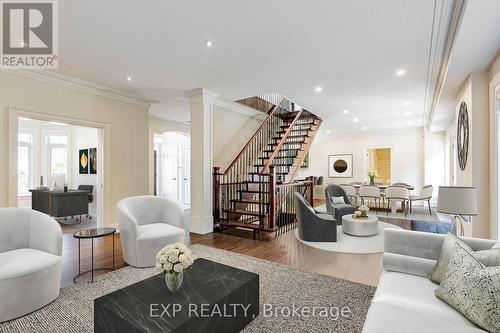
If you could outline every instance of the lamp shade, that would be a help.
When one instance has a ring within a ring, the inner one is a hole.
[[[460,187],[440,186],[438,194],[438,206],[437,211],[441,213],[451,214],[456,215],[477,215],[477,210],[476,191],[474,187]]]

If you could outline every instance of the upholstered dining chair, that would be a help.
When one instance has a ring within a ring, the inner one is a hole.
[[[124,261],[130,265],[137,267],[149,267],[155,265],[155,256],[166,245],[178,242],[184,242],[185,232],[184,212],[181,206],[172,200],[155,196],[134,196],[120,200],[117,205],[118,215],[118,220],[120,232],[123,257]]]
[[[432,212],[430,202],[431,199],[433,194],[433,186],[431,185],[424,185],[419,195],[412,195],[409,197],[410,205],[410,214],[412,211],[412,205],[414,201],[427,201],[430,215],[432,215]]]
[[[328,213],[333,215],[338,225],[342,224],[342,217],[348,214],[352,214],[356,211],[357,207],[352,204],[348,196],[341,186],[330,184],[325,189],[325,194],[326,208]]]
[[[372,185],[364,185],[359,188],[359,195],[362,204],[366,204],[368,205],[369,200],[373,200],[377,208],[380,208],[381,194],[380,188],[378,186]]]
[[[388,204],[388,209],[387,214],[388,216],[390,209],[391,211],[391,202],[395,203],[396,202],[401,202],[403,207],[404,207],[404,212],[405,216],[407,216],[408,210],[408,206],[410,206],[406,203],[409,201],[409,191],[407,187],[403,186],[397,186],[393,185],[388,187],[385,190],[385,199],[387,200]]]
[[[55,300],[60,295],[60,288],[62,265],[62,233],[60,225],[52,218],[45,214],[28,208],[0,208],[0,323],[25,315],[45,306]]]
[[[303,196],[299,192],[294,192],[295,199],[298,229],[298,235],[301,240],[312,242],[337,242],[337,224],[333,216],[325,212],[325,213],[317,211],[307,203]]]
[[[353,185],[349,184],[342,184],[340,185],[339,185],[345,192],[352,204],[353,203],[355,206],[357,203],[357,194],[356,189]]]

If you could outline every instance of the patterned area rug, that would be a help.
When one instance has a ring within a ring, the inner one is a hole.
[[[361,332],[371,300],[375,291],[374,287],[313,273],[301,271],[287,266],[235,253],[195,244],[191,248],[195,257],[201,257],[260,274],[260,297],[261,307],[259,316],[245,328],[243,332],[350,332]],[[154,268],[141,269],[130,267],[126,267],[100,276],[95,283],[76,284],[62,289],[59,297],[46,307],[20,318],[0,324],[0,332],[31,332],[70,333],[93,332],[93,299],[147,278],[158,273]],[[285,308],[292,310],[293,303],[297,307],[317,308],[316,315],[307,317],[288,314],[288,310],[278,310]],[[270,311],[264,316],[264,304],[273,309],[273,315],[269,317]],[[344,317],[339,313],[344,307]],[[329,311],[325,316],[325,309]]]

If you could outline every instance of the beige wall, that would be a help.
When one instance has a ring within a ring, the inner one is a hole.
[[[264,113],[257,111],[240,112],[219,106],[215,104],[213,112],[213,167],[220,167],[223,172],[233,160],[261,124],[266,116]]]
[[[474,237],[485,238],[490,238],[491,221],[490,208],[490,138],[489,131],[490,127],[489,102],[489,71],[482,71],[480,72],[472,73],[466,81],[457,97],[455,111],[457,117],[461,103],[466,102],[468,108],[469,128],[469,147],[467,163],[465,169],[462,171],[458,165],[458,160],[455,161],[456,181],[456,186],[472,186],[476,187],[478,210],[478,215],[474,217],[472,225],[467,224],[465,227],[466,234]],[[448,132],[456,133],[457,118],[456,118]]]
[[[423,185],[424,162],[423,139],[423,130],[419,129],[404,131],[391,131],[376,133],[365,133],[354,136],[323,138],[314,142],[310,149],[310,163],[308,168],[301,168],[299,172],[299,178],[303,178],[309,176],[324,176],[324,182],[338,184],[355,181],[368,182],[367,170],[368,168],[368,158],[366,155],[366,148],[390,147],[392,160],[391,177],[391,182],[404,182],[412,184],[418,189]],[[328,178],[328,155],[335,154],[353,154],[353,178]]]
[[[0,202],[0,206],[9,206],[9,189],[17,181],[13,179],[9,180],[9,108],[27,111],[35,114],[39,114],[41,118],[52,118],[80,124],[98,123],[103,125],[104,149],[104,177],[105,195],[104,202],[105,208],[104,225],[112,225],[116,223],[115,214],[117,201],[125,197],[133,195],[146,194],[148,190],[146,179],[148,179],[148,106],[129,103],[64,86],[60,81],[53,83],[0,71]]]

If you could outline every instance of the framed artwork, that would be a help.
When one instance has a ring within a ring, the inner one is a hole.
[[[90,148],[89,151],[89,160],[90,160],[89,164],[90,174],[97,174],[97,148]]]
[[[353,178],[353,158],[352,154],[340,154],[338,155],[329,155],[328,160],[328,174],[329,178]]]
[[[89,150],[87,149],[80,149],[79,152],[79,174],[88,174],[89,170],[89,157],[88,159],[89,154]]]

